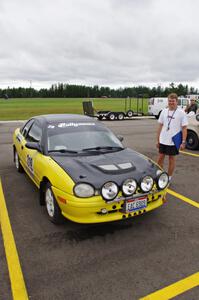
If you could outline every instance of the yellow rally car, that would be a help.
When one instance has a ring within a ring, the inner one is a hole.
[[[50,220],[55,223],[63,222],[63,217],[79,223],[93,223],[113,221],[133,217],[154,209],[162,205],[165,199],[166,189],[169,182],[168,175],[164,172],[152,161],[146,157],[122,145],[122,137],[117,137],[101,123],[87,116],[64,114],[35,116],[25,123],[23,127],[15,130],[13,140],[14,159],[16,167],[19,172],[25,171],[40,190],[40,204],[45,205]]]

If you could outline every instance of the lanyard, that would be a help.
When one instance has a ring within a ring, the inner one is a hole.
[[[172,114],[173,115],[169,116],[169,108],[168,111],[168,121],[167,132],[170,128],[170,125],[175,113],[177,109],[177,107]]]

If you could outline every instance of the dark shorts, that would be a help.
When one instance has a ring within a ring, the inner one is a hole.
[[[163,144],[159,144],[159,153],[166,154],[164,155],[174,156],[179,154],[179,152],[176,147],[177,146],[172,145],[174,146],[165,145]]]

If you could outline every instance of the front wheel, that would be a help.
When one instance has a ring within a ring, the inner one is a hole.
[[[112,121],[115,120],[116,117],[114,113],[110,113],[108,116],[108,119]]]
[[[197,135],[192,131],[188,131],[186,143],[186,148],[192,150],[196,150],[199,146],[199,140]]]
[[[14,158],[15,166],[18,172],[21,173],[23,172],[23,168],[20,162],[20,160],[17,152],[15,148],[14,151]]]
[[[45,193],[44,193],[46,208],[48,216],[51,222],[52,222],[55,224],[59,224],[63,223],[64,219],[64,217],[62,216],[60,208],[57,203],[52,190],[51,185],[50,183],[47,183],[45,189]]]

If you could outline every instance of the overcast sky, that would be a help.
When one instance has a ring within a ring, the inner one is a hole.
[[[193,0],[98,0],[0,0],[0,87],[15,86],[31,86],[35,88],[48,87],[53,83],[59,82],[92,85],[105,85],[114,87],[127,86],[132,86],[140,84],[151,85],[164,85],[171,82],[180,83],[187,83],[199,88],[199,0]]]

